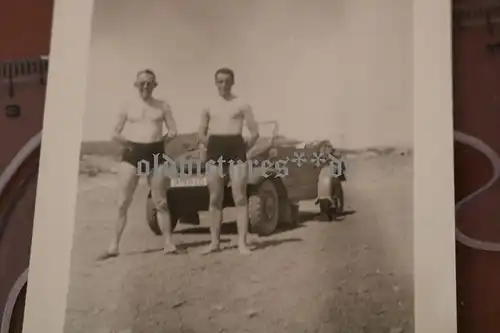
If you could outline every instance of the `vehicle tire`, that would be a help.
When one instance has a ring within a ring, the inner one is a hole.
[[[333,202],[329,199],[320,199],[319,203],[320,209],[320,220],[323,221],[333,221],[332,208],[332,206],[336,204],[334,196],[333,198],[332,196]]]
[[[344,194],[342,184],[339,182],[336,186],[334,190],[334,197],[333,195],[335,212],[338,216],[344,213]]]
[[[248,201],[248,206],[250,229],[252,233],[256,233],[260,236],[266,236],[272,234],[275,230],[278,224],[279,214],[279,196],[275,184],[270,180],[264,180],[259,186],[256,191],[249,196]]]
[[[279,224],[285,224],[291,227],[297,227],[300,223],[300,215],[299,204],[295,202],[290,202],[288,198],[280,198],[279,209],[280,209]]]
[[[146,219],[149,227],[154,234],[159,236],[163,234],[163,233],[158,221],[156,207],[152,199],[151,193],[150,191],[147,198],[146,209]],[[178,219],[173,212],[170,212],[171,216],[171,228],[172,232],[174,231],[178,221]]]

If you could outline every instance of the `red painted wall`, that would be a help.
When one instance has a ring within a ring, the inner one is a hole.
[[[0,40],[2,44],[0,48],[0,61],[5,60],[28,58],[49,54],[53,5],[53,0],[17,0],[4,2],[0,11]],[[45,98],[45,87],[37,83],[36,79],[31,83],[16,84],[14,98],[8,98],[8,84],[1,82],[0,87],[0,172],[28,139],[42,127],[43,113]],[[5,106],[9,104],[18,104],[21,108],[21,117],[17,119],[10,119],[5,116]]]
[[[484,25],[476,27],[466,27],[455,30],[453,35],[454,85],[454,125],[456,130],[479,138],[500,154],[500,51],[492,55],[487,49],[486,44],[500,41],[500,25],[495,26],[496,33],[490,34]],[[459,333],[500,333],[500,253],[472,249],[457,242],[457,288]],[[500,226],[498,219],[500,215],[500,181],[493,187],[463,206],[456,214],[456,224],[466,235],[484,241],[500,242]],[[481,187],[492,175],[492,168],[489,160],[472,148],[461,144],[455,144],[455,187],[456,199],[459,200]]]
[[[45,86],[40,84],[36,80],[26,83],[15,84],[15,96],[9,99],[8,92],[8,84],[0,84],[0,105],[1,109],[0,120],[0,174],[11,160],[28,140],[42,129],[45,97]],[[5,106],[9,104],[18,104],[21,108],[21,116],[18,118],[8,118],[5,114]]]
[[[0,203],[0,216],[6,217],[8,223],[0,241],[0,314],[3,310],[5,299],[18,276],[28,267],[31,242],[36,189],[36,177],[28,177],[25,170],[11,183],[9,190]],[[53,0],[17,0],[13,1],[3,1],[0,13],[0,61],[28,58],[49,54],[53,5]],[[45,98],[45,86],[41,85],[36,78],[31,82],[15,84],[15,95],[11,98],[8,94],[8,84],[2,80],[0,84],[0,173],[5,167],[29,138],[42,128],[43,115]],[[21,333],[24,308],[22,301],[20,306],[16,306],[12,321],[11,332],[16,333]],[[21,108],[21,117],[13,119],[5,116],[5,107],[9,104],[18,104]],[[38,157],[36,153],[27,164],[31,169],[36,168]],[[6,208],[9,201],[17,202],[16,207],[6,215]],[[28,182],[28,188],[24,189],[20,187],[21,181]],[[21,192],[22,196],[18,198],[16,192]]]
[[[40,54],[48,54],[50,44],[51,28],[53,5],[53,0],[13,0],[11,1],[2,1],[2,6],[0,12],[0,40],[2,44],[0,48],[0,60],[36,56]]]

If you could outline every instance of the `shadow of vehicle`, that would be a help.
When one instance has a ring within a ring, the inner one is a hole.
[[[278,246],[282,244],[289,243],[301,242],[303,240],[300,238],[286,238],[284,239],[261,240],[254,242],[250,244],[254,249],[254,251],[262,250],[270,247],[274,247]],[[177,246],[179,250],[183,250],[178,254],[188,254],[191,249],[205,246],[209,245],[210,241],[208,239],[203,241],[183,242],[178,244]],[[162,252],[163,248],[158,247],[139,251],[134,251],[123,254],[129,256],[146,254]],[[231,239],[221,239],[222,250],[236,249],[237,247],[236,243],[231,243]],[[231,246],[223,246],[229,244]],[[195,229],[188,229],[190,230],[196,230]]]
[[[334,222],[332,221],[342,221],[348,216],[356,214],[356,210],[348,210],[341,212],[336,212],[334,208],[330,208],[329,214],[325,214],[324,212],[302,211],[299,216],[299,223],[306,223],[309,221]]]
[[[176,231],[175,232],[176,234],[195,235],[209,234],[210,232],[209,227],[202,227],[197,226],[193,227],[190,227]],[[221,225],[221,235],[238,235],[237,229],[237,225],[236,221],[229,221],[231,222],[226,222]],[[291,225],[286,224],[288,225],[283,225],[277,228],[273,234],[274,235],[279,234],[293,230],[304,227],[300,224],[295,225]],[[259,237],[265,237],[264,235]]]

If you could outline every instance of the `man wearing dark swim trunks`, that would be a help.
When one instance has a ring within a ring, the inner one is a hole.
[[[237,211],[238,243],[239,252],[248,255],[251,251],[247,244],[248,223],[247,197],[246,193],[248,177],[247,152],[255,143],[258,138],[258,127],[251,106],[240,97],[233,94],[232,89],[235,82],[234,72],[228,68],[223,68],[216,71],[215,76],[215,83],[219,93],[202,111],[199,133],[199,138],[202,144],[206,146],[206,155],[207,161],[214,161],[213,165],[207,169],[207,178],[210,195],[209,209],[212,221],[211,228],[211,244],[201,253],[205,254],[220,251],[220,231],[222,220],[222,208],[224,189],[224,180],[221,176],[221,171],[219,167],[219,162],[223,162],[226,170],[230,175],[232,193]],[[246,143],[242,135],[244,122],[250,131],[250,139]]]
[[[127,222],[127,212],[130,205],[139,180],[139,176],[146,171],[144,167],[146,162],[149,163],[148,185],[152,187],[151,181],[155,170],[155,161],[162,164],[165,144],[165,140],[171,139],[177,135],[177,130],[170,106],[166,101],[157,99],[152,94],[157,84],[155,72],[146,69],[138,72],[134,84],[138,91],[138,95],[124,104],[119,114],[113,133],[113,140],[119,143],[123,149],[122,160],[119,171],[118,214],[115,231],[108,250],[97,259],[102,260],[119,255],[119,243]],[[159,222],[163,224],[163,231],[165,235],[165,247],[167,251],[174,247],[171,237],[170,217],[167,211],[167,214],[158,214]],[[163,205],[155,194],[159,192],[158,188],[156,191],[152,191],[153,199],[158,206]],[[168,131],[167,135],[163,137],[163,124],[165,124]],[[167,187],[168,183],[162,182],[162,186]]]

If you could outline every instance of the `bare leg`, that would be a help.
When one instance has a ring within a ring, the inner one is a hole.
[[[157,210],[157,216],[164,235],[164,254],[173,254],[179,252],[172,238],[171,218],[168,205],[167,192],[170,185],[170,179],[164,169],[167,166],[163,165],[156,169],[153,174],[151,180],[151,190],[153,202],[155,203]]]
[[[119,256],[119,246],[122,235],[127,223],[127,213],[129,208],[136,188],[138,183],[138,177],[135,166],[123,161],[120,166],[118,182],[118,215],[116,220],[115,229],[111,242],[107,251],[99,256],[97,260],[103,260],[114,257]]]
[[[151,190],[152,180],[154,173],[155,172],[151,172],[147,177],[147,183],[149,190]]]
[[[209,202],[209,211],[211,220],[210,233],[211,240],[209,246],[201,252],[203,254],[208,254],[214,252],[220,251],[220,233],[222,221],[222,209],[224,190],[224,179],[219,176],[218,166],[211,166],[206,170],[208,187],[210,195]]]
[[[251,250],[247,244],[247,240],[249,220],[248,216],[247,193],[248,171],[247,165],[246,163],[234,165],[233,170],[230,175],[231,177],[231,186],[233,198],[237,212],[238,243],[238,249],[241,254],[250,254]]]

